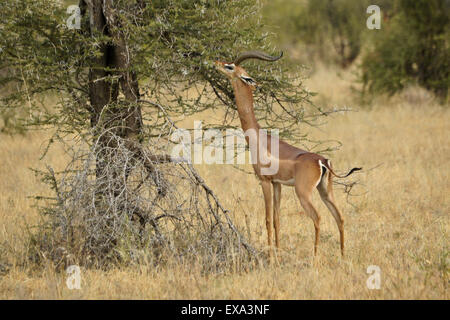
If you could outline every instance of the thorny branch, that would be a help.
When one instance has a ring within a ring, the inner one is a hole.
[[[116,135],[114,127],[99,134],[91,147],[81,143],[75,143],[76,148],[72,149],[71,161],[64,171],[56,173],[49,167],[47,180],[56,193],[51,211],[46,205],[45,213],[50,214],[52,227],[51,238],[40,240],[43,252],[57,262],[66,264],[75,262],[86,265],[94,264],[104,266],[112,259],[124,259],[135,262],[149,255],[161,260],[164,255],[160,253],[165,250],[172,255],[182,259],[203,257],[210,262],[203,265],[208,269],[220,269],[232,263],[234,254],[238,252],[241,258],[258,258],[258,253],[244,238],[229,217],[228,212],[213,191],[190,163],[185,159],[169,156],[169,140],[164,143],[154,138],[144,145]],[[167,122],[176,129],[175,124],[166,113],[163,106],[145,101],[165,113]],[[101,160],[102,171],[95,170]]]

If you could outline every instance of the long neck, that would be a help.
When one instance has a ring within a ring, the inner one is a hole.
[[[244,132],[249,129],[253,129],[258,130],[260,127],[255,117],[253,106],[253,94],[251,88],[238,79],[232,79],[232,85],[234,90],[237,108],[242,128]]]

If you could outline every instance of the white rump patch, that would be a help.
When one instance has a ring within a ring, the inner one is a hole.
[[[318,161],[320,169],[320,175],[317,183],[316,184],[316,188],[321,181],[323,172],[322,166],[325,170],[327,170],[326,166],[322,163],[320,159]]]

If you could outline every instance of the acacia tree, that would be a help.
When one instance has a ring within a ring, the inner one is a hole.
[[[219,58],[232,60],[241,50],[256,49],[273,53],[267,33],[263,33],[259,15],[260,5],[258,0],[219,1],[215,0],[80,0],[80,29],[67,28],[67,3],[50,0],[5,0],[0,5],[0,85],[13,90],[2,90],[1,110],[21,109],[26,111],[26,126],[53,127],[54,135],[50,142],[58,140],[67,144],[73,160],[66,170],[58,175],[51,170],[44,177],[55,191],[54,204],[45,204],[43,211],[50,214],[52,224],[46,237],[38,239],[40,250],[48,250],[60,259],[62,255],[53,249],[59,244],[66,256],[86,257],[83,261],[103,263],[119,256],[121,260],[135,259],[136,247],[155,248],[162,243],[176,253],[179,247],[187,249],[177,255],[186,257],[186,252],[193,252],[194,243],[205,243],[206,239],[198,234],[210,234],[207,251],[228,255],[226,240],[253,251],[240,236],[213,192],[191,166],[178,165],[179,174],[175,177],[173,167],[167,168],[170,135],[180,117],[214,109],[226,110],[224,120],[207,126],[222,129],[234,126],[234,97],[230,85],[212,68],[212,62]],[[281,135],[297,140],[304,138],[297,129],[300,121],[311,123],[318,116],[313,113],[306,116],[304,105],[309,104],[310,93],[303,88],[295,70],[287,72],[285,65],[253,63],[246,68],[262,84],[255,94],[258,118],[267,127],[278,127]],[[177,191],[177,185],[186,180],[196,186],[187,197]],[[203,210],[210,213],[212,219],[200,214],[195,221],[179,212],[198,213]],[[186,225],[201,224],[203,229],[186,234]],[[132,235],[125,251],[117,253],[131,229]],[[139,220],[140,224],[136,229],[123,221]],[[222,233],[224,220],[233,235]],[[58,100],[52,106],[46,105],[50,95]],[[89,152],[80,152],[81,146],[88,146]],[[151,196],[143,197],[143,185]],[[204,198],[199,200],[199,189],[204,192]],[[142,238],[145,233],[148,241],[143,244]],[[118,232],[117,225],[125,226]],[[87,221],[96,221],[86,227]]]

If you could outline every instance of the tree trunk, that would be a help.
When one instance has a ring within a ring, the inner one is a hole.
[[[139,142],[139,138],[142,128],[142,120],[141,109],[138,104],[139,96],[139,88],[136,74],[130,71],[130,58],[128,53],[126,41],[120,31],[119,18],[115,13],[111,0],[94,0],[88,1],[80,0],[81,14],[89,17],[83,26],[83,31],[86,36],[94,36],[98,34],[109,36],[113,39],[111,44],[106,45],[102,44],[100,48],[101,56],[92,58],[92,62],[89,72],[89,93],[91,120],[91,127],[94,132],[94,140],[99,139],[99,149],[103,150],[107,147],[113,147],[114,139],[110,139],[111,134],[129,140],[129,145],[135,146],[135,142]],[[107,159],[101,150],[97,156],[96,172],[97,178],[102,176]],[[119,89],[124,94],[124,100],[118,101]]]

